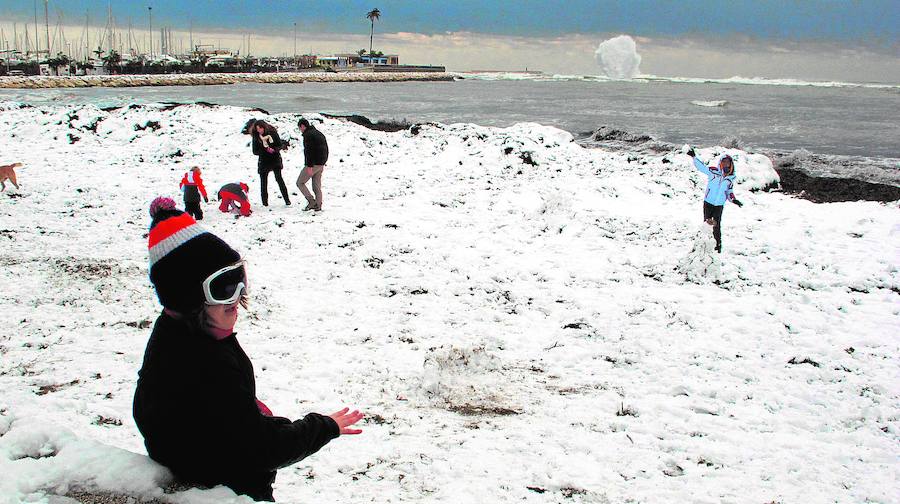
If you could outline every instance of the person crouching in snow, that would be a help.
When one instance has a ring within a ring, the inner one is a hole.
[[[183,198],[186,212],[197,220],[203,220],[203,213],[200,204],[201,194],[204,202],[209,203],[206,190],[201,177],[201,168],[194,166],[183,177],[180,183],[180,188],[183,193]]]
[[[249,188],[244,182],[234,183],[225,184],[218,192],[218,197],[220,201],[219,210],[224,213],[234,213],[236,217],[240,215],[247,217],[252,213],[251,210],[248,196]]]
[[[707,175],[708,179],[703,208],[704,220],[713,226],[713,233],[716,243],[716,251],[720,253],[722,249],[721,240],[721,220],[725,202],[730,201],[740,207],[744,205],[734,197],[733,190],[735,175],[732,157],[726,155],[720,159],[718,166],[709,167],[696,157],[694,151],[691,147],[687,152],[698,171]]]
[[[364,417],[361,413],[344,408],[330,415],[311,413],[296,421],[274,415],[257,399],[253,366],[237,339],[234,329],[240,309],[247,306],[248,282],[246,266],[240,254],[218,237],[200,227],[193,218],[175,208],[174,200],[158,197],[150,206],[152,222],[149,234],[149,254],[150,278],[163,309],[154,324],[139,373],[133,404],[134,420],[143,437],[149,456],[172,471],[180,483],[210,487],[223,484],[237,493],[258,500],[274,501],[272,486],[277,470],[313,454],[333,439],[343,435],[361,434],[361,430],[350,428]]]

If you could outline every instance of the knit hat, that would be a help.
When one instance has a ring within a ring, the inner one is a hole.
[[[177,209],[172,199],[159,197],[150,204],[150,214],[153,219],[148,239],[150,277],[160,302],[164,307],[179,313],[189,313],[200,309],[205,301],[202,286],[204,280],[211,274],[240,260],[240,254],[219,238],[198,225],[191,216]]]

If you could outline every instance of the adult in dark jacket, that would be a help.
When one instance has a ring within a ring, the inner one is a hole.
[[[304,210],[310,210],[321,211],[323,203],[321,185],[322,176],[328,157],[328,148],[327,141],[324,135],[303,117],[297,122],[303,138],[305,162],[304,167],[297,181],[297,186],[309,203]],[[306,182],[312,179],[313,195],[306,186]]]
[[[261,120],[256,120],[250,129],[252,140],[252,148],[253,154],[258,156],[258,172],[260,176],[260,188],[262,205],[268,206],[268,194],[267,190],[268,174],[273,172],[286,205],[291,204],[285,183],[282,177],[283,162],[281,156],[282,142],[275,127]]]
[[[240,345],[233,330],[239,305],[246,306],[247,277],[240,255],[219,238],[204,230],[188,215],[176,209],[172,199],[157,198],[150,207],[153,221],[149,235],[150,277],[164,310],[156,321],[146,349],[134,399],[134,417],[150,457],[171,469],[181,482],[206,486],[225,485],[238,493],[260,500],[273,500],[272,487],[276,471],[314,453],[340,434],[357,434],[362,431],[349,428],[363,417],[359,412],[348,413],[347,408],[328,416],[312,413],[297,421],[275,416],[257,398],[252,364]]]

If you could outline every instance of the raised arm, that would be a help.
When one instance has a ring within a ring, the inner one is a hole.
[[[700,159],[696,157],[692,157],[693,163],[697,170],[709,176],[712,175],[707,165],[704,164]]]

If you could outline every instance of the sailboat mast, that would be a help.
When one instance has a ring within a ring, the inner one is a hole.
[[[35,43],[34,50],[37,55],[40,50],[39,46],[38,23],[38,19],[37,0],[34,0],[34,27],[35,37],[34,39]]]
[[[49,59],[51,52],[50,36],[49,27],[49,7],[48,9],[49,0],[44,0],[45,14],[45,28],[47,47],[47,53]]]

